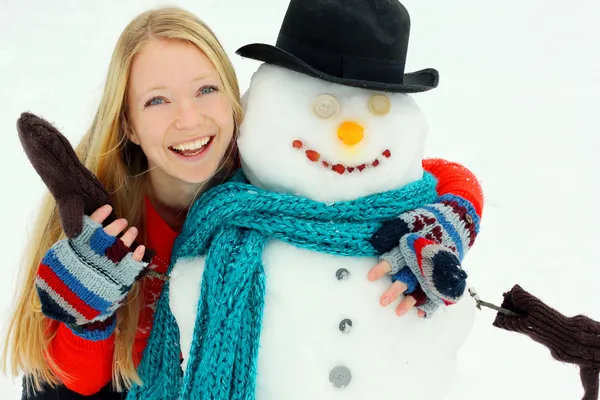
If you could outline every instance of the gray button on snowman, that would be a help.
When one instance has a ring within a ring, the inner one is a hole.
[[[399,188],[423,178],[422,162],[428,129],[425,118],[411,94],[428,91],[438,85],[438,73],[434,68],[405,73],[410,25],[408,11],[396,0],[291,0],[275,46],[253,43],[238,50],[239,55],[264,62],[254,74],[244,100],[245,116],[239,131],[238,145],[244,172],[250,183],[262,189],[299,196],[332,205]],[[274,400],[404,398],[426,400],[441,400],[452,381],[457,352],[471,329],[475,308],[463,301],[441,310],[431,319],[418,318],[415,311],[400,318],[394,315],[395,305],[381,307],[378,300],[391,282],[384,279],[373,282],[367,280],[367,271],[378,262],[376,257],[340,256],[298,247],[275,238],[267,240],[262,256],[266,284],[256,379],[256,400]],[[189,358],[204,265],[204,258],[182,260],[174,266],[170,282],[170,307],[179,325],[184,372]],[[339,231],[339,240],[344,240],[345,232]]]

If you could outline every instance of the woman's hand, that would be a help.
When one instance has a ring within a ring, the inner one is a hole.
[[[127,226],[127,221],[123,218],[114,221],[110,224],[104,227],[104,232],[109,235],[115,237],[119,235]],[[110,205],[102,206],[90,215],[90,219],[100,224],[110,215],[112,208]],[[126,247],[130,247],[135,240],[139,232],[137,228],[132,226],[122,235],[121,239]],[[135,249],[132,257],[134,261],[141,262],[144,254],[145,248],[142,244]]]
[[[380,304],[385,307],[392,303],[396,299],[408,289],[408,284],[399,280],[395,280],[383,294],[380,299]],[[369,271],[367,278],[371,281],[375,281],[388,276],[392,269],[390,264],[387,260],[382,260]],[[414,307],[418,300],[413,295],[406,295],[405,297],[396,308],[396,315],[401,316],[405,315],[410,309]],[[418,310],[419,317],[424,317],[425,313],[421,310]]]

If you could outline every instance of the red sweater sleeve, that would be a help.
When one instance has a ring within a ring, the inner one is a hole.
[[[50,342],[48,352],[62,372],[54,371],[63,384],[71,390],[83,395],[90,395],[98,392],[112,380],[112,367],[114,344],[114,333],[105,340],[95,341],[88,340],[78,336],[69,329],[65,324],[52,320],[50,324],[58,324],[58,328],[54,337]]]
[[[422,164],[424,169],[436,177],[438,181],[437,186],[437,191],[440,196],[446,194],[452,194],[463,198],[472,204],[479,217],[482,216],[484,200],[483,191],[477,179],[473,173],[461,164],[440,159],[434,158],[423,160]]]

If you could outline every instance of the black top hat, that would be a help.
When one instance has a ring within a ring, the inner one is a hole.
[[[291,0],[277,39],[276,46],[257,43],[244,46],[237,50],[238,55],[276,65],[325,80],[345,85],[384,91],[410,93],[426,91],[437,87],[439,79],[438,71],[432,68],[425,69],[405,74],[405,66],[410,30],[410,17],[405,7],[396,0]]]

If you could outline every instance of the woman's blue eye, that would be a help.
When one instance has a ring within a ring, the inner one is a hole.
[[[200,94],[202,94],[204,95],[212,93],[218,90],[216,87],[212,86],[205,86],[200,89]]]
[[[150,99],[145,103],[145,107],[152,105],[158,105],[163,103],[164,101],[164,99],[159,98],[155,97]]]

